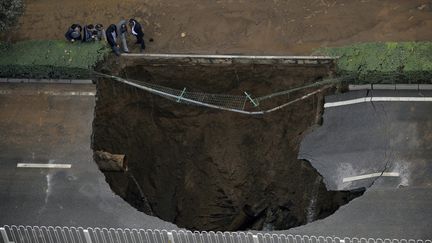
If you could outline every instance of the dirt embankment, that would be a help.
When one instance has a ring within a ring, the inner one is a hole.
[[[362,193],[336,192],[327,192],[321,178],[308,162],[297,160],[298,147],[304,133],[315,123],[322,96],[315,96],[297,103],[278,112],[263,116],[252,116],[181,104],[108,80],[99,80],[96,113],[94,124],[94,149],[126,155],[129,167],[128,176],[117,173],[105,173],[112,188],[136,208],[186,228],[204,230],[285,229],[303,224],[330,215],[341,205]],[[270,92],[288,88],[327,75],[328,67],[311,68],[308,72],[300,68],[277,69],[271,66],[253,68],[249,66],[236,67],[238,78],[230,73],[230,68],[202,67],[198,70],[193,67],[150,67],[139,66],[126,69],[123,74],[133,78],[144,77],[156,83],[178,88],[187,87],[191,90],[218,93],[240,93],[245,90]],[[257,73],[268,76],[262,79],[253,75],[252,69],[268,69]]]
[[[67,27],[74,23],[101,23],[107,26],[112,23],[118,23],[121,18],[135,17],[143,23],[147,41],[150,36],[156,41],[148,44],[148,52],[156,53],[177,52],[212,53],[300,54],[308,54],[315,48],[325,46],[336,46],[358,42],[383,41],[422,41],[432,40],[432,9],[431,2],[427,0],[310,0],[254,0],[250,1],[240,0],[199,1],[191,0],[94,0],[90,1],[84,0],[34,0],[26,2],[26,10],[19,22],[19,26],[8,35],[12,40],[44,39],[63,39]]]

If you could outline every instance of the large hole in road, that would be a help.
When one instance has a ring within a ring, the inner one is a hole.
[[[230,231],[251,229],[258,230],[275,230],[286,229],[308,223],[332,214],[341,206],[363,193],[344,191],[327,191],[320,176],[307,161],[298,160],[297,155],[300,142],[303,136],[319,119],[322,106],[323,94],[312,96],[272,113],[259,116],[252,116],[192,105],[178,103],[108,79],[99,79],[97,83],[97,100],[93,139],[93,150],[106,151],[112,154],[124,154],[129,168],[126,172],[103,171],[112,190],[137,209],[190,230],[211,230]],[[235,65],[220,64],[192,65],[171,63],[164,65],[139,64],[126,66],[117,74],[126,78],[140,80],[178,89],[211,93],[243,95],[245,91],[255,96],[265,95],[315,81],[327,76],[331,70],[331,65],[306,66],[241,64]],[[307,89],[282,98],[287,101],[311,91]],[[280,100],[274,100],[273,105],[279,104]]]

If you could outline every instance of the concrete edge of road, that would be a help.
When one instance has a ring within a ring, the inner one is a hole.
[[[0,78],[0,83],[15,83],[15,84],[20,83],[24,83],[43,84],[93,84],[93,81],[89,79],[37,79],[17,78]]]
[[[349,85],[349,90],[353,91],[356,90],[432,90],[432,84],[363,84],[361,85]]]
[[[355,104],[371,102],[432,102],[432,97],[360,97],[362,98],[358,98],[340,101],[331,102],[327,102],[324,104],[324,108],[328,108],[342,106],[350,105]]]
[[[194,58],[217,59],[291,59],[314,60],[335,60],[340,57],[326,56],[292,56],[270,55],[221,55],[191,54],[156,54],[134,53],[124,53],[120,56],[129,57],[155,58]]]
[[[214,55],[192,54],[157,54],[135,53],[123,53],[120,57],[133,60],[141,60],[149,62],[163,62],[161,63],[177,61],[178,62],[206,64],[266,64],[301,65],[321,65],[334,63],[339,57],[323,56],[282,56],[260,55]]]

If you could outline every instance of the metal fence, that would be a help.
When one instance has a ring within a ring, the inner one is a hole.
[[[307,84],[303,86],[294,88],[287,90],[278,92],[261,97],[253,98],[246,92],[244,92],[244,96],[235,95],[217,94],[194,92],[188,92],[185,87],[183,90],[175,89],[158,85],[136,80],[127,80],[120,77],[94,72],[97,76],[111,79],[168,99],[180,103],[184,103],[190,105],[195,105],[245,114],[250,115],[264,115],[264,114],[276,111],[301,100],[308,98],[322,92],[339,82],[339,79],[328,79],[321,81]],[[291,99],[281,105],[268,109],[261,110],[262,107],[258,108],[260,101],[282,96],[286,96],[289,98],[290,93],[308,88],[315,88],[315,90],[295,99]],[[252,103],[255,108],[253,111],[246,111],[246,102]]]
[[[258,233],[254,234],[249,232],[196,232],[177,230],[179,231],[133,229],[93,228],[72,227],[18,226],[4,226],[0,228],[0,242],[9,243],[85,243],[432,243],[432,240],[392,239],[352,238],[324,237],[325,236],[308,236],[302,235]]]

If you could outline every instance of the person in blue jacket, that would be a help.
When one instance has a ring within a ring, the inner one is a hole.
[[[71,26],[65,34],[65,38],[69,41],[72,42],[81,40],[82,38],[81,34],[82,28],[79,24],[72,24]]]
[[[95,28],[93,24],[88,24],[90,25],[84,25],[83,32],[82,42],[90,42],[95,40],[95,32],[96,32]]]

